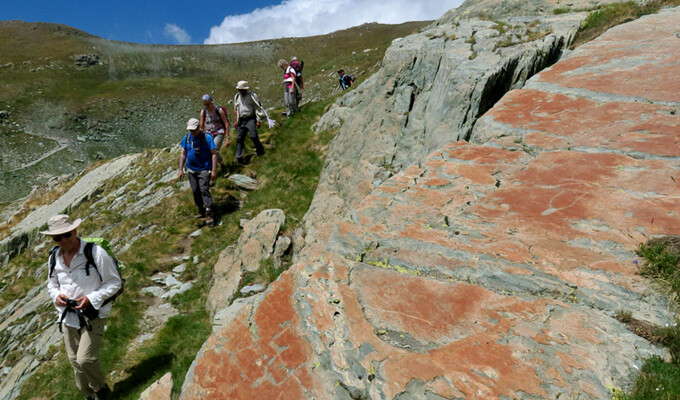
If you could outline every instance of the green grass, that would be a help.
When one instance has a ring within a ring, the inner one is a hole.
[[[617,400],[668,400],[680,398],[680,327],[676,326],[660,327],[654,329],[653,336],[658,343],[667,347],[671,355],[671,361],[667,362],[659,357],[653,357],[645,361],[633,390],[630,394],[617,393]],[[671,296],[675,301],[675,306],[680,305],[679,299],[680,287],[680,236],[670,236],[651,240],[639,246],[636,253],[644,259],[639,269],[642,275],[656,280],[669,290]]]
[[[633,1],[610,4],[604,6],[592,12],[588,15],[577,33],[571,46],[572,49],[590,41],[612,27],[641,17],[642,16],[658,12],[662,7],[669,6],[676,6],[680,5],[680,0],[652,0],[643,5]]]

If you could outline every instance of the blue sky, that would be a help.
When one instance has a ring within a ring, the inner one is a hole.
[[[32,2],[15,0],[0,0],[0,20],[14,20],[51,22],[69,25],[95,35],[109,39],[139,43],[170,44],[194,44],[239,42],[280,37],[306,36],[327,33],[368,22],[397,23],[413,20],[437,19],[446,11],[459,5],[463,0],[267,0],[230,1],[142,0],[85,1],[81,0],[37,0]]]

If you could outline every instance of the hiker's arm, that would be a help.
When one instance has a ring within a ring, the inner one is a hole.
[[[229,136],[229,132],[230,128],[228,119],[224,110],[221,106],[219,110],[220,117],[221,117],[225,127],[225,133],[228,138]]]
[[[215,149],[211,150],[212,156],[212,161],[211,180],[215,182],[217,175],[217,168],[218,162],[217,151],[218,150]]]
[[[122,281],[119,275],[112,257],[100,246],[94,246],[93,251],[93,257],[98,271],[101,276],[102,281],[101,285],[96,291],[89,293],[86,297],[95,309],[99,310],[106,300],[116,294],[121,287]],[[87,307],[87,302],[80,301],[78,308],[83,308]],[[76,298],[76,301],[81,300]]]
[[[69,298],[66,295],[62,294],[59,282],[56,275],[58,274],[54,270],[53,276],[48,278],[47,286],[50,297],[56,305],[62,307],[66,305],[64,300]]]
[[[202,131],[204,130],[205,112],[205,110],[201,110],[200,115],[200,119],[199,130]]]
[[[256,93],[251,93],[251,94],[253,101],[257,108],[256,109],[256,115],[257,127],[261,126],[260,125],[260,122],[266,118],[264,108],[255,94]]]
[[[184,167],[186,159],[187,153],[185,148],[182,148],[182,150],[179,159],[179,167],[178,178],[181,179],[184,175]]]
[[[236,107],[234,110],[234,128],[235,130],[238,125],[238,113]]]

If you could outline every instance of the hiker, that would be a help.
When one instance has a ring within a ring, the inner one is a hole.
[[[340,68],[337,72],[339,76],[339,82],[341,87],[343,91],[352,86],[354,82],[354,78],[350,75],[345,74],[344,70]]]
[[[296,71],[284,59],[280,59],[277,64],[284,72],[284,78],[283,82],[284,88],[284,99],[287,109],[286,116],[290,117],[299,111],[298,104],[298,87],[296,81]]]
[[[228,118],[224,107],[215,106],[212,96],[208,94],[204,94],[202,97],[203,104],[205,108],[201,111],[200,118],[200,124],[199,129],[211,135],[216,148],[218,163],[223,166],[223,160],[220,154],[220,150],[224,141],[227,148],[230,144],[230,130]]]
[[[236,161],[244,165],[245,139],[247,133],[254,145],[258,156],[264,155],[265,150],[259,139],[257,128],[259,128],[262,120],[266,119],[266,112],[260,102],[256,94],[249,90],[248,81],[239,81],[236,87],[238,91],[234,98],[234,116],[237,134]]]
[[[71,220],[69,216],[64,214],[51,217],[48,222],[48,230],[39,232],[50,237],[59,245],[50,252],[50,271],[47,284],[49,295],[61,316],[59,328],[63,333],[67,356],[72,366],[77,387],[88,399],[111,399],[111,391],[107,384],[98,356],[102,344],[106,318],[110,315],[112,303],[107,301],[121,289],[122,281],[113,258],[99,245],[89,245],[78,236],[77,228],[83,220]]]
[[[179,160],[179,169],[178,178],[182,179],[184,175],[184,168],[186,164],[187,173],[195,204],[198,208],[198,213],[194,219],[205,219],[206,225],[214,225],[214,220],[212,211],[213,201],[209,188],[210,182],[216,181],[217,155],[217,151],[212,136],[199,129],[199,121],[195,118],[190,118],[186,128],[189,132],[184,136],[181,142],[181,152]]]
[[[294,55],[291,59],[290,66],[295,70],[296,74],[296,81],[298,88],[297,96],[298,104],[302,98],[302,92],[304,89],[304,82],[302,72],[304,65],[304,61],[299,61]]]

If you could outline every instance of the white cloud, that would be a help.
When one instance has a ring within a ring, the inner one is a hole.
[[[203,43],[207,44],[230,43],[285,37],[301,37],[328,33],[369,22],[374,22],[394,24],[409,21],[438,19],[447,11],[460,5],[464,0],[388,0],[384,1],[368,0],[284,0],[281,4],[255,10],[247,14],[227,16],[220,25],[211,28],[210,35]]]
[[[191,36],[183,29],[178,26],[179,25],[167,23],[164,30],[164,34],[173,38],[178,44],[183,45],[191,43]]]

